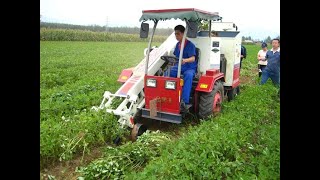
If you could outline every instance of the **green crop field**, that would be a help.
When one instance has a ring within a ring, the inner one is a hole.
[[[117,134],[125,133],[118,129],[117,123],[115,118],[105,113],[91,113],[90,108],[101,103],[104,91],[108,90],[114,93],[121,85],[116,81],[122,69],[135,66],[143,57],[143,51],[146,46],[146,42],[128,42],[124,43],[116,42],[63,42],[41,41],[40,46],[40,108],[41,112],[40,117],[40,149],[41,165],[44,165],[51,161],[67,159],[71,159],[74,152],[85,152],[89,150],[88,146],[103,144],[107,140],[111,140]]]
[[[117,79],[122,69],[135,66],[143,57],[143,50],[147,46],[147,42],[70,42],[40,41],[40,106],[41,110],[40,121],[40,166],[42,174],[50,174],[59,179],[69,179],[60,172],[46,172],[42,169],[50,169],[54,162],[69,162],[80,156],[82,160],[96,147],[102,147],[100,150],[102,154],[99,158],[93,159],[90,163],[82,164],[72,170],[74,172],[73,177],[83,177],[87,179],[112,179],[116,178],[125,179],[280,179],[280,101],[277,95],[278,89],[272,86],[270,81],[262,86],[258,86],[258,79],[256,54],[261,47],[254,45],[246,45],[248,56],[243,62],[241,71],[240,86],[241,94],[232,101],[223,103],[222,114],[194,124],[191,123],[171,126],[179,130],[178,135],[166,132],[150,132],[145,134],[134,143],[124,140],[122,145],[114,147],[111,142],[118,134],[125,139],[129,132],[118,127],[117,118],[103,112],[93,112],[89,109],[95,105],[99,105],[105,90],[115,92],[120,86]]]

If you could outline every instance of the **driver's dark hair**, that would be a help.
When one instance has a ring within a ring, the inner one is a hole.
[[[278,38],[274,38],[274,40],[273,38],[271,42],[275,40],[278,41],[279,45],[280,43],[280,39]]]
[[[181,32],[182,33],[186,32],[185,31],[185,27],[181,25],[176,25],[178,26],[175,26],[174,30],[176,31],[177,30]]]

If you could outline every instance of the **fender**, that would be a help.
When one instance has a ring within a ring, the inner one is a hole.
[[[211,92],[213,89],[215,81],[220,79],[224,78],[224,73],[222,73],[218,70],[220,69],[210,69],[206,71],[206,74],[200,77],[199,81],[195,90],[197,91],[204,92]]]

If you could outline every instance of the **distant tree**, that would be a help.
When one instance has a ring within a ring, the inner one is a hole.
[[[244,41],[246,37],[244,36],[242,36],[242,41]]]
[[[267,43],[271,43],[271,37],[269,35],[264,41]]]
[[[248,37],[244,37],[244,40],[252,40],[251,36],[246,36]]]

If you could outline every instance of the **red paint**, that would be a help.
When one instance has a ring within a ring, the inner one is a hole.
[[[233,76],[232,88],[236,88],[235,87],[239,86],[240,82],[239,78],[240,74],[240,63],[234,65]]]
[[[196,88],[196,91],[209,92],[211,92],[213,88],[215,81],[224,77],[224,74],[219,72],[219,70],[217,69],[209,69],[211,70],[207,70],[205,75],[201,76],[199,80],[198,84]],[[200,88],[201,86],[201,84],[206,84],[208,85],[207,88]]]
[[[206,76],[213,76],[219,73],[221,71],[218,69],[210,69],[206,71]]]
[[[123,69],[120,75],[119,76],[117,81],[121,83],[124,83],[125,82],[132,76],[133,72],[133,68],[129,68],[127,69]]]
[[[196,91],[209,92],[211,92],[213,88],[214,82],[215,81],[213,77],[211,76],[207,76],[203,75],[205,76],[201,76],[199,80],[198,84],[196,88]],[[207,88],[200,88],[201,84],[203,84],[207,85]]]
[[[130,117],[130,121],[133,126],[134,124],[134,122],[133,117]]]
[[[217,92],[214,97],[213,108],[213,112],[215,113],[216,112],[220,112],[221,108],[221,104],[222,100],[221,102],[221,96],[220,92],[217,91]]]
[[[161,100],[162,101],[157,103],[157,110],[162,112],[166,112],[178,114],[180,113],[180,112],[179,89],[180,91],[180,97],[182,94],[182,86],[180,86],[180,78],[153,76],[145,75],[144,82],[145,103],[145,105],[146,109],[150,109],[150,100],[152,100],[156,98],[160,98]],[[176,81],[176,89],[174,90],[165,88],[165,81],[167,80]],[[156,79],[157,83],[156,87],[150,87],[146,86],[146,80],[149,78]]]
[[[217,12],[210,12],[201,10],[194,8],[182,8],[180,9],[169,9],[153,10],[143,10],[142,13],[159,13],[174,12],[190,11],[193,11],[202,13],[210,15],[217,15],[218,17],[219,13]]]
[[[131,82],[127,82],[122,88],[120,92],[118,93],[121,95],[126,95],[127,93],[130,89],[135,83]]]

